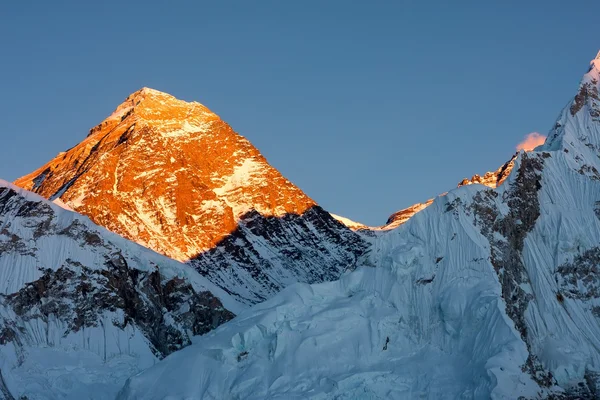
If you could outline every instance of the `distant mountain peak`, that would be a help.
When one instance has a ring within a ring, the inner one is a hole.
[[[272,167],[254,146],[201,103],[182,101],[166,93],[145,87],[128,96],[109,117],[92,129],[84,141],[58,156],[36,171],[17,180],[16,184],[50,199],[59,199],[72,209],[88,216],[96,223],[175,259],[186,260],[212,247],[235,229],[238,219],[253,210],[265,216],[299,215],[316,204]]]

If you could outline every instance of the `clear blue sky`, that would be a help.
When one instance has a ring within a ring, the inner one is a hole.
[[[562,106],[574,95],[579,80],[600,46],[599,1],[460,1],[324,1],[124,2],[4,1],[0,7],[0,108],[1,112],[0,179],[12,180],[37,168],[58,153],[78,143],[130,93],[146,85],[186,100],[200,100],[256,145],[274,166],[328,210],[371,225],[383,224],[390,213],[453,188],[462,178],[497,168],[512,155],[516,144],[530,131],[548,132]]]

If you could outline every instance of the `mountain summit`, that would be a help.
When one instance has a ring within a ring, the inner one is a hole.
[[[147,87],[132,94],[107,118],[94,128],[81,143],[62,153],[34,172],[17,180],[15,184],[52,200],[58,199],[76,212],[86,215],[95,223],[173,259],[185,261],[243,303],[254,303],[265,299],[291,283],[300,282],[312,283],[337,279],[344,270],[353,268],[358,256],[368,248],[365,240],[341,224],[271,166],[253,145],[202,104],[182,101],[168,94]]]
[[[184,102],[168,94],[147,87],[132,94],[107,118],[91,130],[84,141],[58,156],[34,172],[17,180],[15,184],[51,199],[58,198],[74,210],[88,216],[96,223],[137,242],[177,260],[186,260],[213,247],[236,228],[236,223],[242,215],[252,210],[266,216],[282,216],[286,214],[302,214],[316,203],[271,166],[253,145],[202,104]]]

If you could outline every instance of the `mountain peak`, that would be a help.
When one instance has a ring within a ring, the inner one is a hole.
[[[590,61],[590,67],[587,74],[585,75],[584,76],[583,81],[596,79],[597,80],[600,74],[600,50],[597,55],[594,59]]]
[[[164,101],[180,101],[175,97],[168,93],[147,87],[143,87],[138,90],[130,94],[118,108],[124,105],[136,107],[139,106],[142,101],[148,98],[160,98]]]
[[[142,88],[132,94],[133,95],[140,93],[138,94],[144,94],[161,95],[166,96],[173,97],[173,96],[165,92],[160,91],[149,87],[142,87]]]
[[[164,103],[166,106],[170,103],[188,103],[178,99],[174,96],[168,93],[157,90],[152,88],[146,87],[142,87],[142,88],[130,94],[126,99],[123,104],[129,104],[135,107],[141,106],[143,102],[147,100],[152,100]],[[192,104],[200,104],[198,103],[192,102]]]
[[[219,117],[203,105],[197,102],[188,102],[178,99],[170,94],[146,87],[139,90],[129,95],[115,110],[111,115],[91,130],[89,136],[101,131],[111,130],[121,123],[125,124],[144,123],[167,135],[174,132],[175,136],[202,131],[206,129],[206,125],[219,120]]]
[[[589,68],[582,78],[577,92],[573,99],[566,105],[549,134],[545,144],[539,149],[547,151],[562,150],[567,153],[571,152],[574,157],[584,158],[590,155],[595,155],[600,150],[600,52],[590,63]]]
[[[254,210],[265,216],[281,216],[287,214],[300,214],[316,204],[271,166],[253,145],[201,103],[182,101],[166,93],[145,87],[129,95],[109,117],[92,129],[84,141],[58,156],[36,171],[17,180],[16,184],[50,199],[59,199],[77,212],[87,215],[96,223],[175,259],[184,260],[212,247],[235,228],[239,219],[245,214]]]

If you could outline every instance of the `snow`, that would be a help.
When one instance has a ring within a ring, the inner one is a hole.
[[[68,207],[67,209],[71,211],[80,207],[83,205],[83,202],[86,196],[84,193],[80,193],[76,198],[68,202],[68,206],[59,199],[58,198],[53,201],[56,204],[62,204]]]
[[[123,106],[116,109],[107,119],[108,120],[114,120],[116,119],[121,120],[123,116],[132,111],[134,107],[131,105],[127,105],[129,106]]]
[[[59,199],[58,198],[51,201],[53,202],[53,203],[66,210],[71,211],[75,211],[66,204]]]
[[[17,233],[31,246],[31,251],[42,254],[44,267],[55,269],[63,265],[67,258],[87,266],[103,266],[106,252],[113,249],[119,249],[128,261],[143,271],[152,271],[154,265],[159,265],[161,274],[168,278],[176,277],[185,278],[199,291],[207,290],[217,295],[222,301],[225,307],[235,313],[240,310],[240,305],[223,291],[183,263],[170,259],[94,224],[86,217],[66,209],[36,194],[18,187],[4,180],[0,180],[0,191],[4,188],[15,190],[23,201],[42,203],[50,207],[53,213],[51,217],[53,230],[39,237],[34,237],[35,226],[27,218],[10,215],[0,215],[0,231],[5,228]],[[28,253],[5,252],[0,254],[0,266],[8,265],[12,267],[0,269],[0,293],[15,293],[26,283],[39,278],[39,261]],[[106,244],[98,248],[91,246],[84,246],[79,239],[59,234],[75,222],[80,223],[91,232],[96,232]],[[19,279],[15,280],[6,276],[18,272]]]
[[[489,397],[506,398],[517,395],[534,396],[539,389],[519,368],[527,357],[527,349],[505,313],[496,274],[487,260],[488,250],[486,239],[464,217],[456,221],[451,213],[443,214],[444,201],[439,199],[433,205],[396,230],[377,237],[370,261],[376,267],[363,267],[335,282],[316,285],[296,284],[267,301],[244,312],[233,321],[198,339],[194,345],[173,355],[142,374],[132,378],[121,394],[121,399],[204,398],[210,399],[243,397],[248,399],[305,398],[415,398]],[[482,186],[474,185],[449,194],[458,197],[473,195]],[[436,276],[430,285],[414,284],[419,278]],[[457,240],[448,240],[448,232],[457,232]],[[434,261],[441,255],[445,255],[440,263]]]
[[[330,215],[347,227],[353,230],[363,234],[367,237],[380,232],[394,229],[406,222],[416,214],[429,206],[433,202],[433,198],[423,203],[419,203],[394,213],[390,218],[391,222],[389,222],[385,225],[375,227],[362,224],[341,216],[331,213]],[[470,181],[468,184],[472,184]]]
[[[56,336],[51,343],[45,340],[45,326],[35,327],[42,330],[41,335],[37,336],[39,341],[17,350],[11,343],[3,347],[0,360],[3,376],[7,386],[13,394],[26,393],[29,399],[113,399],[128,376],[135,374],[157,363],[158,359],[152,354],[143,335],[129,326],[122,330],[113,326],[111,322],[111,316],[107,315],[104,327],[93,328],[61,337],[61,326],[49,327]],[[108,349],[102,344],[108,344]]]
[[[356,222],[352,220],[332,213],[330,213],[331,216],[349,228],[354,230],[363,229],[372,229],[372,228],[358,222]]]
[[[173,130],[165,129],[160,131],[161,136],[165,138],[173,138],[178,139],[182,137],[188,136],[192,134],[205,133],[209,132],[212,124],[212,121],[200,122],[201,121],[195,122],[193,120],[191,124],[189,121],[184,121],[180,128],[171,129]]]
[[[261,210],[260,207],[252,203],[252,199],[244,197],[242,191],[243,188],[264,186],[264,170],[267,168],[265,164],[253,158],[243,158],[241,163],[235,166],[232,174],[221,179],[225,182],[221,187],[214,189],[214,193],[218,196],[224,198],[226,203],[232,208],[235,217],[239,217],[250,210],[255,209],[264,214],[271,214],[266,210]],[[285,211],[278,213],[278,215],[284,215]]]

